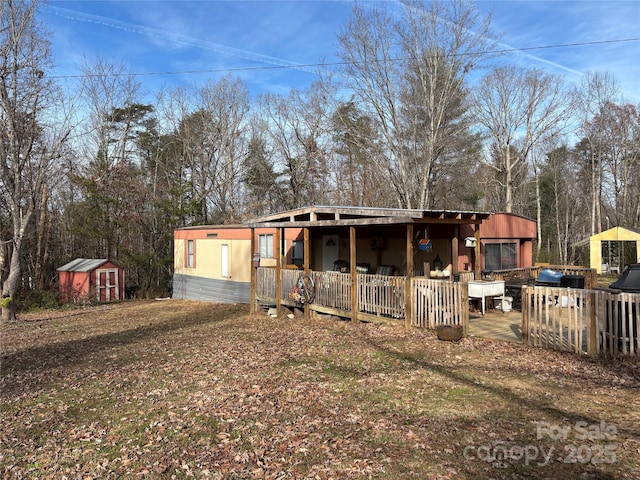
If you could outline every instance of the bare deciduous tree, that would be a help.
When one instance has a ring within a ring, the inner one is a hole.
[[[0,238],[0,242],[5,246],[10,246],[1,257],[9,263],[6,278],[2,278],[2,319],[6,320],[15,319],[15,302],[11,301],[20,285],[22,268],[21,261],[26,233],[33,222],[37,206],[42,201],[48,176],[58,154],[60,142],[68,135],[61,129],[50,131],[47,124],[48,114],[54,115],[50,108],[57,98],[52,95],[52,85],[46,74],[51,65],[50,46],[45,36],[46,32],[35,18],[38,1],[16,0],[5,0],[0,3],[0,57],[3,61],[0,65],[0,199],[8,208],[11,225],[11,239]]]
[[[249,94],[245,84],[237,79],[226,77],[217,82],[211,82],[200,88],[196,88],[191,92],[175,92],[173,99],[179,113],[179,120],[175,134],[181,148],[186,177],[191,186],[191,197],[201,207],[197,223],[238,221],[241,212],[240,201],[242,190],[241,183],[247,150],[245,132],[248,128]]]
[[[225,77],[218,82],[208,84],[200,90],[197,100],[210,123],[205,129],[207,136],[202,139],[203,143],[209,145],[208,156],[204,170],[210,179],[211,187],[207,200],[212,206],[213,220],[220,223],[238,222],[241,216],[242,180],[247,152],[246,132],[248,128],[247,117],[249,110],[249,92],[242,80]]]
[[[599,233],[602,229],[602,212],[601,214],[603,173],[602,144],[599,129],[595,128],[592,119],[602,111],[607,103],[613,102],[619,89],[617,82],[613,76],[606,72],[587,72],[584,76],[580,86],[573,91],[574,104],[581,118],[581,134],[587,141],[590,147],[591,179],[591,234]]]
[[[511,213],[514,209],[513,197],[516,172],[530,160],[532,149],[546,137],[562,131],[563,124],[568,118],[569,106],[562,80],[539,69],[526,70],[514,67],[510,68],[500,67],[483,77],[474,92],[474,108],[477,121],[486,131],[495,148],[495,160],[488,164],[504,175],[504,210]]]
[[[592,134],[591,139],[598,142],[601,167],[602,195],[601,201],[606,211],[606,217],[610,223],[617,226],[636,227],[640,221],[638,214],[639,203],[638,184],[640,176],[640,110],[632,104],[617,105],[609,101],[602,105],[601,111],[590,120],[588,129]]]
[[[353,92],[362,108],[378,123],[386,156],[386,166],[397,195],[397,206],[409,208],[428,208],[432,203],[432,192],[436,183],[445,177],[438,175],[438,163],[456,158],[449,154],[458,147],[460,137],[466,135],[469,125],[464,106],[466,93],[464,85],[468,73],[485,59],[492,44],[489,18],[479,19],[472,3],[461,0],[444,2],[436,0],[426,5],[422,2],[403,2],[402,15],[399,19],[381,6],[370,9],[355,5],[351,19],[339,37],[340,49],[339,54],[345,63],[346,83]]]
[[[274,95],[265,95],[260,100],[260,113],[264,121],[263,126],[268,136],[268,142],[274,156],[274,167],[279,175],[280,191],[282,193],[281,206],[285,208],[296,208],[303,205],[325,203],[336,185],[330,168],[330,154],[328,127],[330,120],[330,103],[326,93],[326,85],[315,83],[304,92],[293,89],[288,96]]]

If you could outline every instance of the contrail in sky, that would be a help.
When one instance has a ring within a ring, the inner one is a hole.
[[[520,48],[511,46],[511,45],[501,42],[497,42],[497,46],[499,46],[501,50],[507,51],[524,56],[536,62],[542,63],[564,71],[581,77],[584,72],[579,71],[558,63],[543,58],[527,52]],[[397,8],[409,8],[415,11],[415,7],[409,6],[408,7],[399,0],[395,0],[394,5]],[[437,18],[443,24],[447,23],[447,21],[439,17]],[[470,30],[466,30],[475,36],[476,33]]]
[[[71,20],[97,24],[102,26],[162,40],[215,52],[243,59],[281,67],[287,67],[313,74],[317,74],[317,69],[312,68],[308,65],[302,65],[283,59],[236,48],[221,44],[156,29],[133,24],[97,15],[84,13],[59,7],[45,6],[44,10],[57,16]]]

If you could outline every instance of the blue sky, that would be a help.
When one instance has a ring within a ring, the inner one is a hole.
[[[305,65],[336,61],[336,36],[350,14],[352,2],[336,0],[264,0],[260,1],[216,0],[184,1],[173,0],[81,1],[51,0],[42,9],[40,18],[50,30],[56,65],[55,75],[79,75],[83,57],[91,60],[96,57],[125,64],[134,72],[148,74],[137,77],[147,90],[153,93],[163,86],[200,84],[227,74],[238,76],[246,82],[252,94],[267,93],[286,94],[292,88],[305,89],[315,78],[314,68]],[[481,13],[493,12],[493,29],[502,35],[501,48],[515,50],[502,60],[523,66],[544,68],[551,73],[565,75],[569,81],[577,81],[586,70],[607,70],[615,75],[626,98],[635,103],[640,102],[640,41],[616,42],[568,47],[521,50],[536,47],[640,38],[640,0],[604,1],[539,1],[488,0],[476,2]],[[365,5],[376,5],[377,1],[364,1]]]

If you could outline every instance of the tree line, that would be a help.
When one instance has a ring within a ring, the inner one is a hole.
[[[317,80],[305,89],[292,89],[286,94],[263,94],[253,98],[242,79],[229,75],[196,85],[163,89],[150,102],[142,84],[127,66],[102,59],[86,60],[82,78],[71,86],[52,76],[53,62],[45,26],[37,23],[37,0],[5,0],[0,8],[0,112],[2,124],[0,144],[0,273],[3,319],[15,317],[15,299],[29,292],[53,290],[57,267],[75,258],[109,258],[126,268],[128,285],[135,285],[141,295],[164,294],[173,271],[173,229],[190,225],[239,223],[256,216],[313,204],[512,212],[538,220],[537,260],[564,263],[579,262],[581,253],[573,243],[610,226],[640,226],[640,107],[621,98],[615,77],[607,72],[586,72],[577,86],[543,70],[509,65],[497,56],[490,18],[481,17],[472,3],[461,0],[403,3],[403,15],[391,14],[383,4],[366,9],[356,4],[337,38],[342,67],[329,74],[319,72]]]

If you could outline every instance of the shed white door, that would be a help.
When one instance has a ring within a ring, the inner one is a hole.
[[[119,284],[118,269],[101,269],[96,271],[96,299],[100,302],[107,302],[119,300]]]

